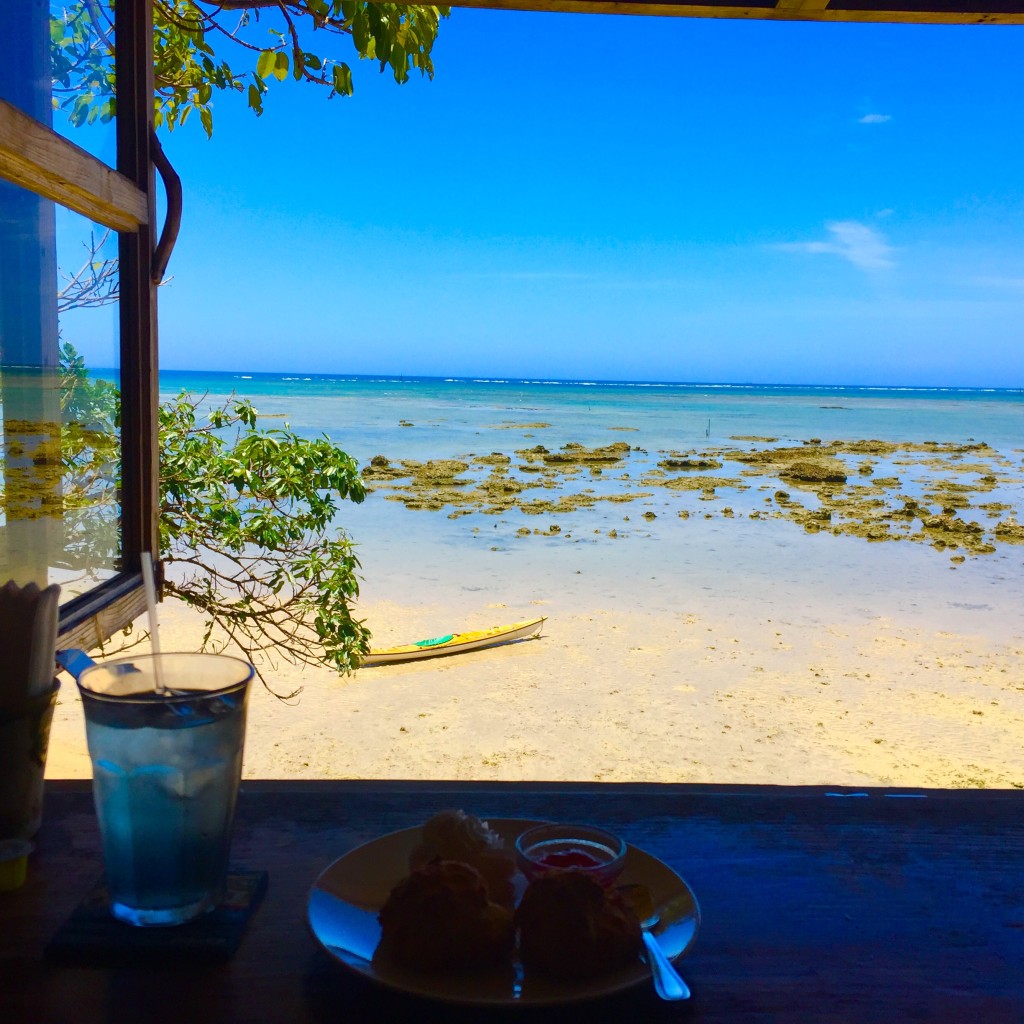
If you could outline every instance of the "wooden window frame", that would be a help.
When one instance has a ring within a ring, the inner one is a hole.
[[[121,529],[121,569],[115,576],[60,605],[60,646],[94,648],[146,609],[140,562],[142,552],[159,552],[157,284],[154,280],[155,216],[152,38],[152,0],[121,0],[115,12],[117,115],[115,119],[117,158],[116,171],[0,98],[0,177],[118,231],[120,296],[119,307],[122,479],[120,501]]]
[[[1024,0],[748,0],[744,4],[731,0],[575,0],[452,0],[451,7],[501,10],[678,17],[830,22],[839,23],[958,24],[1001,25],[1024,23]],[[264,7],[277,6],[278,0],[220,0],[223,8]]]

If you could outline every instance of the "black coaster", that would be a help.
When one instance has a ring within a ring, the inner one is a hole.
[[[227,959],[237,950],[249,918],[261,902],[268,886],[268,874],[264,871],[235,872],[228,875],[226,899],[214,909],[196,920],[181,925],[166,927],[136,927],[117,920],[109,912],[110,899],[102,879],[59,929],[46,948],[46,957],[67,962],[102,964],[138,963],[143,962],[165,964],[169,961],[185,961]]]

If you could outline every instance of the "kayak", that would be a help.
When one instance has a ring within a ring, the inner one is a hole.
[[[489,629],[451,634],[396,647],[372,650],[362,663],[362,667],[455,654],[527,638],[539,634],[547,617],[541,617],[504,626],[493,627]]]

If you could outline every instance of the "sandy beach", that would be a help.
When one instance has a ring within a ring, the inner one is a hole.
[[[355,539],[363,579],[356,616],[366,620],[377,648],[547,615],[541,638],[449,658],[363,669],[351,676],[269,660],[258,665],[270,690],[298,697],[283,703],[261,684],[253,687],[244,769],[246,777],[640,781],[1024,788],[1024,452],[1017,446],[1016,405],[989,400],[936,398],[801,395],[703,396],[644,390],[545,389],[463,384],[323,384],[300,402],[282,380],[259,399],[271,418],[295,411],[312,437],[329,428],[356,443],[368,495],[364,504],[346,503],[337,520]],[[47,772],[56,778],[90,775],[80,701],[68,680],[57,709]],[[170,600],[161,607],[162,649],[196,650],[203,634],[202,618]],[[954,436],[964,416],[996,441],[927,439]],[[710,438],[712,421],[734,432]],[[845,441],[825,428],[846,425]]]
[[[364,669],[349,677],[281,664],[262,667],[279,692],[302,688],[299,698],[284,704],[259,684],[252,691],[244,770],[248,778],[336,778],[656,781],[1024,788],[1024,639],[1018,619],[1019,554],[995,574],[990,560],[954,567],[917,545],[871,545],[862,540],[777,532],[755,539],[720,519],[692,523],[678,536],[584,545],[551,541],[533,554],[480,547],[463,552],[456,564],[443,543],[416,564],[398,539],[387,550],[365,551],[363,600],[359,608],[382,645],[547,614],[547,627],[540,639],[439,660]],[[48,766],[50,777],[90,776],[80,700],[68,679],[55,715]],[[192,649],[201,635],[201,618],[170,602],[161,608],[163,649]],[[722,569],[723,550],[743,571]]]

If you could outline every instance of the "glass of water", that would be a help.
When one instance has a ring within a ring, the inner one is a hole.
[[[145,926],[181,924],[204,913],[223,899],[231,832],[241,770],[248,689],[255,670],[241,659],[211,654],[168,653],[112,659],[84,670],[78,681],[84,707],[89,750],[93,768],[93,790],[102,839],[113,916],[131,924]]]

